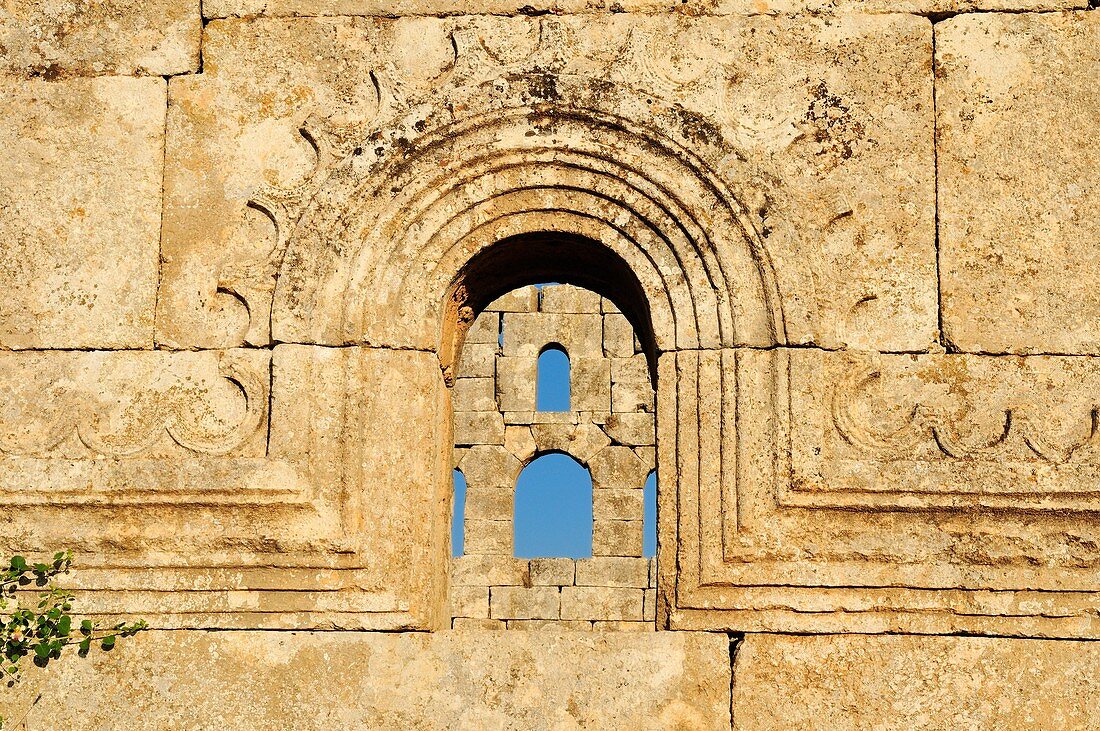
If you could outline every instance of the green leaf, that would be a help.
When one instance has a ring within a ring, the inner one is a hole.
[[[91,637],[86,637],[79,643],[78,650],[78,654],[83,657],[89,653],[92,639]]]
[[[80,630],[83,635],[89,635],[93,632],[94,628],[93,621],[85,619],[81,623]]]
[[[57,626],[57,633],[61,636],[66,637],[70,634],[72,618],[68,615],[64,615],[60,619]]]
[[[12,570],[21,573],[27,570],[27,566],[26,559],[22,556],[17,555],[12,557],[10,564]]]
[[[47,659],[52,651],[51,644],[43,642],[34,646],[35,656],[41,659]]]
[[[102,639],[101,646],[104,651],[109,651],[114,648],[116,641],[116,635],[108,635]]]

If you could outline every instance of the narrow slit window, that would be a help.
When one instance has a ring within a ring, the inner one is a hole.
[[[562,412],[570,410],[571,397],[570,388],[570,363],[568,355],[562,347],[557,345],[549,345],[541,352],[538,359],[536,390],[537,410],[545,412]]]
[[[592,557],[593,510],[592,481],[587,469],[572,458],[563,454],[547,454],[534,460],[521,472],[516,485],[514,515],[514,556],[524,558],[558,557],[583,558]]]
[[[460,470],[455,469],[453,473],[454,493],[451,534],[452,556],[457,557],[464,555],[464,525],[466,494],[467,488],[465,477]]]
[[[657,539],[657,485],[656,472],[651,470],[644,484],[643,495],[643,556],[649,558],[656,555]]]

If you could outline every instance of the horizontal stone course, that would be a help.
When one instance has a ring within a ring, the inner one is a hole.
[[[816,728],[826,718],[831,728],[949,731],[960,729],[1031,731],[1065,731],[1092,728],[1100,716],[1100,695],[1097,691],[1100,649],[1097,643],[960,637],[833,635],[829,636],[792,636],[749,634],[735,648],[733,699],[735,728],[747,731],[783,731],[796,728]]]
[[[693,16],[712,14],[751,15],[758,14],[852,12],[944,13],[981,10],[1028,11],[1059,10],[1088,7],[1087,0],[774,0],[768,2],[745,0],[610,0],[535,0],[521,5],[515,0],[476,0],[463,3],[462,12],[473,14],[553,14],[662,13],[678,12]],[[202,5],[208,18],[259,13],[276,16],[303,15],[378,15],[387,17],[406,14],[450,14],[456,11],[454,3],[442,0],[286,0],[224,0],[213,0]]]
[[[434,633],[147,632],[123,642],[111,653],[93,652],[86,661],[53,662],[46,671],[31,667],[27,680],[35,692],[0,693],[0,715],[23,720],[29,729],[66,728],[75,731],[175,731],[182,728],[219,728],[228,731],[285,728],[308,730],[394,728],[422,729],[465,728],[532,729],[540,728],[729,730],[730,670],[726,635],[663,633],[639,637],[631,633],[474,631],[461,629]]]

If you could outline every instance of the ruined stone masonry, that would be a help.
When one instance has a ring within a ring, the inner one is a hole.
[[[464,555],[456,558],[452,575],[452,627],[508,628],[653,629],[656,609],[656,563],[643,555],[643,484],[655,465],[654,395],[648,363],[629,321],[614,304],[592,292],[562,283],[517,289],[492,302],[478,316],[467,333],[453,391],[455,463],[465,476],[467,490],[464,523]],[[514,557],[514,496],[521,470],[538,456],[550,453],[567,454],[589,470],[592,483],[592,558],[543,557],[526,560]],[[566,411],[541,410],[537,401],[539,355],[549,347],[561,348],[569,361],[570,409]]]
[[[15,0],[0,9],[0,556],[75,550],[77,609],[101,617],[143,617],[153,627],[108,654],[57,663],[0,692],[0,714],[28,729],[906,729],[1100,729],[1100,120],[1100,9],[1091,0],[469,0],[169,0],[56,3]],[[515,557],[514,496],[521,469],[544,453],[568,453],[593,477],[593,557]],[[570,355],[572,402],[567,412],[540,411],[534,403],[537,356],[549,344]],[[657,557],[641,551],[641,485],[657,472]],[[451,558],[454,469],[468,481],[464,556]]]

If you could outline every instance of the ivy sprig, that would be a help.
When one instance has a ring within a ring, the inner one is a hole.
[[[64,647],[76,645],[80,656],[86,656],[95,643],[105,652],[113,649],[119,637],[129,637],[147,627],[145,621],[121,622],[104,628],[90,619],[76,620],[71,613],[74,593],[58,588],[54,583],[55,578],[69,572],[72,561],[72,551],[56,552],[50,562],[29,563],[22,555],[12,557],[7,568],[0,570],[0,679],[10,687],[17,682],[23,670],[25,659],[29,657],[36,666],[43,667],[53,660],[60,658]],[[36,606],[20,606],[16,596],[37,591]]]

